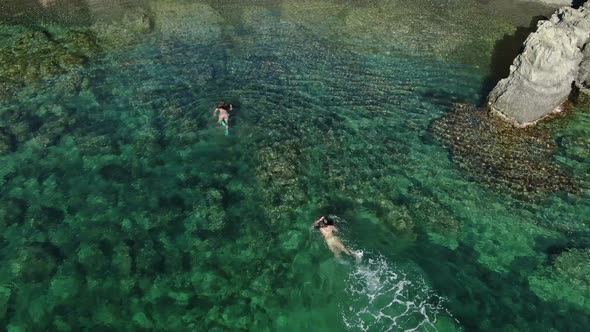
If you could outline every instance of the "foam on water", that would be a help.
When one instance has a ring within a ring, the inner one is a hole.
[[[349,274],[346,291],[349,297],[349,302],[341,307],[341,316],[348,330],[357,331],[437,331],[436,324],[438,318],[441,314],[450,316],[449,312],[443,306],[444,299],[433,292],[420,276],[410,276],[392,264],[384,257],[380,255],[370,255],[373,257],[365,258],[354,267]],[[363,256],[362,251],[355,256]]]

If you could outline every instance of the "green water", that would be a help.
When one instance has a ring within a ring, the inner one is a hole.
[[[0,109],[0,133],[10,147],[0,158],[0,323],[9,331],[146,330],[165,331],[402,331],[581,331],[590,324],[589,233],[590,112],[581,103],[573,114],[556,120],[551,132],[558,148],[551,158],[580,185],[580,193],[550,193],[530,199],[478,182],[456,165],[448,152],[431,133],[432,123],[451,111],[452,102],[480,103],[497,57],[494,45],[553,9],[534,4],[514,1],[260,1],[57,1],[44,8],[35,1],[20,1],[4,8],[0,43],[8,51],[20,34],[45,29],[52,38],[40,36],[30,45],[46,45],[51,38],[62,46],[39,46],[25,65],[14,70]],[[348,221],[340,226],[342,240],[362,259],[336,261],[311,222],[324,214],[335,214]],[[212,108],[221,99],[236,104],[228,137],[215,121]],[[84,65],[53,74],[43,70],[54,62],[44,47],[67,63],[85,49]],[[79,36],[68,35],[69,28],[87,33],[96,45]],[[126,12],[145,13],[150,24],[137,24],[144,16],[125,17]],[[41,84],[21,83],[22,70],[27,81],[42,74]]]

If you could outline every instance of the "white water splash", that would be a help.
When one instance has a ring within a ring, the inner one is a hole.
[[[394,266],[388,263],[384,257],[379,256],[375,258],[368,258],[356,265],[350,274],[346,291],[350,299],[349,303],[341,308],[342,318],[349,331],[437,331],[435,326],[439,312],[449,316],[448,311],[442,307],[443,299],[432,291],[421,278],[411,280],[405,273],[397,272]],[[362,257],[363,253],[359,252],[355,255]]]

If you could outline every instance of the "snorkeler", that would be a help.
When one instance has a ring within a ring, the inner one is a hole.
[[[217,123],[221,123],[225,128],[225,135],[228,135],[229,131],[229,111],[233,111],[233,105],[222,101],[216,107],[214,111],[214,117],[219,111],[218,119]]]
[[[340,258],[342,252],[352,257],[354,256],[352,252],[347,248],[344,245],[338,237],[334,233],[339,231],[337,227],[334,225],[334,221],[332,218],[323,216],[313,223],[314,228],[319,229],[323,236],[330,250],[335,254],[336,258]]]

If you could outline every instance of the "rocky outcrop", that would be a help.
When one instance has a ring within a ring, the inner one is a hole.
[[[582,88],[590,89],[590,44],[589,42],[583,50],[584,60],[581,62],[577,80],[578,85]]]
[[[539,22],[536,32],[530,35],[524,43],[524,50],[514,61],[508,77],[500,81],[488,96],[488,104],[493,113],[500,115],[517,126],[525,126],[531,124],[556,111],[560,111],[560,105],[566,101],[576,80],[582,79],[579,72],[588,66],[583,65],[585,50],[590,38],[590,3],[586,3],[583,7],[576,9],[565,7],[560,9],[548,20]]]

